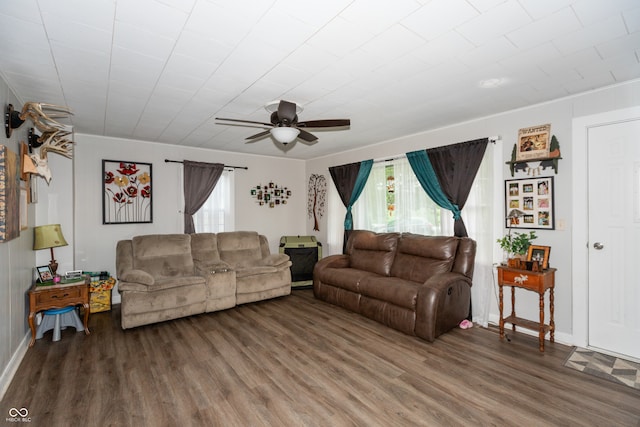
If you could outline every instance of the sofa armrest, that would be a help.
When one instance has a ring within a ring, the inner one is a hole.
[[[447,286],[456,281],[461,281],[465,283],[470,287],[472,283],[471,279],[464,275],[459,273],[448,272],[434,275],[424,282],[423,287],[440,290],[447,290]]]
[[[149,285],[133,282],[118,281],[117,289],[119,293],[128,292],[148,292],[151,290]]]
[[[275,254],[271,254],[263,258],[259,264],[263,266],[269,266],[278,268],[283,267],[289,267],[291,264],[289,255],[280,253]]]
[[[315,268],[321,269],[326,268],[348,268],[350,265],[350,259],[349,255],[341,254],[333,255],[321,259],[316,263]]]
[[[155,284],[155,278],[150,274],[142,270],[136,269],[128,270],[123,273],[118,279],[121,281],[126,282],[139,283],[147,286]]]
[[[432,276],[419,287],[416,304],[416,317],[415,334],[431,342],[439,335],[455,327],[468,316],[470,305],[470,295],[471,279],[461,274],[449,272]]]

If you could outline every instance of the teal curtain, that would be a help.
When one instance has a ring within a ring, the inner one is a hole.
[[[343,253],[346,249],[346,246],[350,232],[353,228],[352,207],[361,194],[367,180],[373,164],[373,160],[366,160],[366,161],[330,167],[329,170],[330,174],[342,201],[347,210],[344,223]]]
[[[352,206],[357,200],[360,196],[364,188],[370,173],[373,164],[373,160],[366,160],[361,162],[359,171],[356,180],[348,205],[346,206],[347,210],[345,218],[344,226],[346,231],[353,230]]]
[[[451,211],[455,220],[460,219],[460,210],[458,206],[450,202],[440,186],[437,176],[425,150],[419,150],[412,152],[406,153],[409,162],[420,184],[430,198],[441,207]]]

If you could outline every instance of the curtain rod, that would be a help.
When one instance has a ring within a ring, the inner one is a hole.
[[[248,170],[248,167],[244,166],[236,166],[224,165],[225,168],[236,169],[241,169]],[[165,159],[165,162],[169,163],[177,163],[184,164],[184,162],[182,161],[180,161]]]
[[[374,164],[378,163],[387,162],[393,161],[401,159],[406,158],[406,155],[384,159],[374,160],[373,162]],[[487,138],[489,143],[496,144],[496,142],[501,140],[501,136],[493,136]]]

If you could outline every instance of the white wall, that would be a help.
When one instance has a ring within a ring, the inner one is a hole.
[[[30,334],[27,322],[28,308],[27,292],[32,283],[33,268],[36,262],[35,253],[32,249],[33,243],[33,226],[35,218],[35,208],[31,203],[28,207],[28,229],[22,230],[19,237],[7,242],[0,243],[0,400],[3,395],[26,350],[26,345]],[[19,128],[13,131],[11,138],[7,138],[3,135],[0,143],[19,155],[19,141],[26,141],[28,129],[28,124],[24,124]],[[16,98],[3,79],[0,79],[0,104],[3,109],[10,103],[19,109],[22,105]]]
[[[552,133],[559,141],[562,157],[557,175],[548,169],[543,175],[555,176],[555,209],[556,227],[561,220],[566,225],[564,230],[537,230],[538,238],[534,243],[551,247],[550,264],[558,269],[556,274],[555,307],[556,339],[561,342],[573,343],[572,311],[573,307],[572,282],[572,269],[585,267],[572,265],[572,221],[574,214],[571,203],[573,188],[584,184],[572,182],[573,143],[572,122],[575,117],[640,105],[640,80],[523,109],[512,111],[452,126],[381,143],[375,146],[341,153],[312,160],[307,163],[307,180],[312,173],[325,175],[333,192],[335,191],[327,167],[370,159],[383,159],[397,156],[412,151],[497,135],[502,136],[503,162],[509,161],[517,137],[518,129],[551,122]],[[536,320],[538,316],[538,298],[536,293],[521,291],[517,293],[516,308],[519,316]],[[321,242],[325,242],[327,237],[327,214],[322,220],[320,231],[315,233]],[[502,180],[511,179],[509,168],[503,163],[496,173],[502,174]],[[491,321],[497,322],[498,317],[497,303],[492,295]],[[501,217],[505,214],[503,198],[502,203],[495,207],[494,215]],[[327,207],[344,213],[344,208],[339,204]],[[505,194],[502,185],[495,190],[500,194]],[[527,178],[526,174],[519,173],[513,178]],[[312,229],[308,222],[307,232],[312,234]],[[498,230],[499,236],[507,230]]]
[[[272,252],[277,252],[281,235],[303,234],[305,230],[306,188],[300,177],[304,176],[304,162],[285,158],[243,155],[210,150],[89,135],[77,134],[74,161],[74,177],[75,211],[69,210],[67,215],[75,215],[75,268],[93,271],[107,270],[115,275],[115,247],[118,240],[131,238],[135,235],[157,233],[183,233],[182,164],[166,163],[164,159],[215,162],[236,166],[247,166],[248,170],[236,169],[234,173],[235,181],[235,230],[254,230],[267,236]],[[102,225],[102,159],[152,163],[153,224]],[[287,204],[272,208],[257,205],[250,195],[250,189],[260,183],[264,184],[270,181],[286,186],[292,190],[292,195]],[[120,301],[117,291],[114,295],[114,302]]]

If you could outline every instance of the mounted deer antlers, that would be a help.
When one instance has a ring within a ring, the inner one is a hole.
[[[52,152],[72,159],[73,141],[69,138],[74,127],[60,123],[55,119],[68,117],[73,114],[68,107],[45,103],[26,102],[19,114],[13,110],[13,106],[9,104],[5,116],[5,126],[8,138],[11,130],[20,126],[26,119],[30,119],[41,134],[34,142],[31,135],[29,139],[31,149],[39,147],[39,154],[32,154],[30,157],[33,162],[39,176],[44,177],[48,184],[51,179],[51,173],[48,166],[47,153]]]
[[[27,102],[23,107],[22,111],[20,114],[20,119],[24,121],[28,118],[32,121],[37,129],[44,133],[58,130],[70,131],[72,127],[58,122],[53,118],[66,118],[73,114],[68,107],[60,106],[52,104],[31,102]]]

